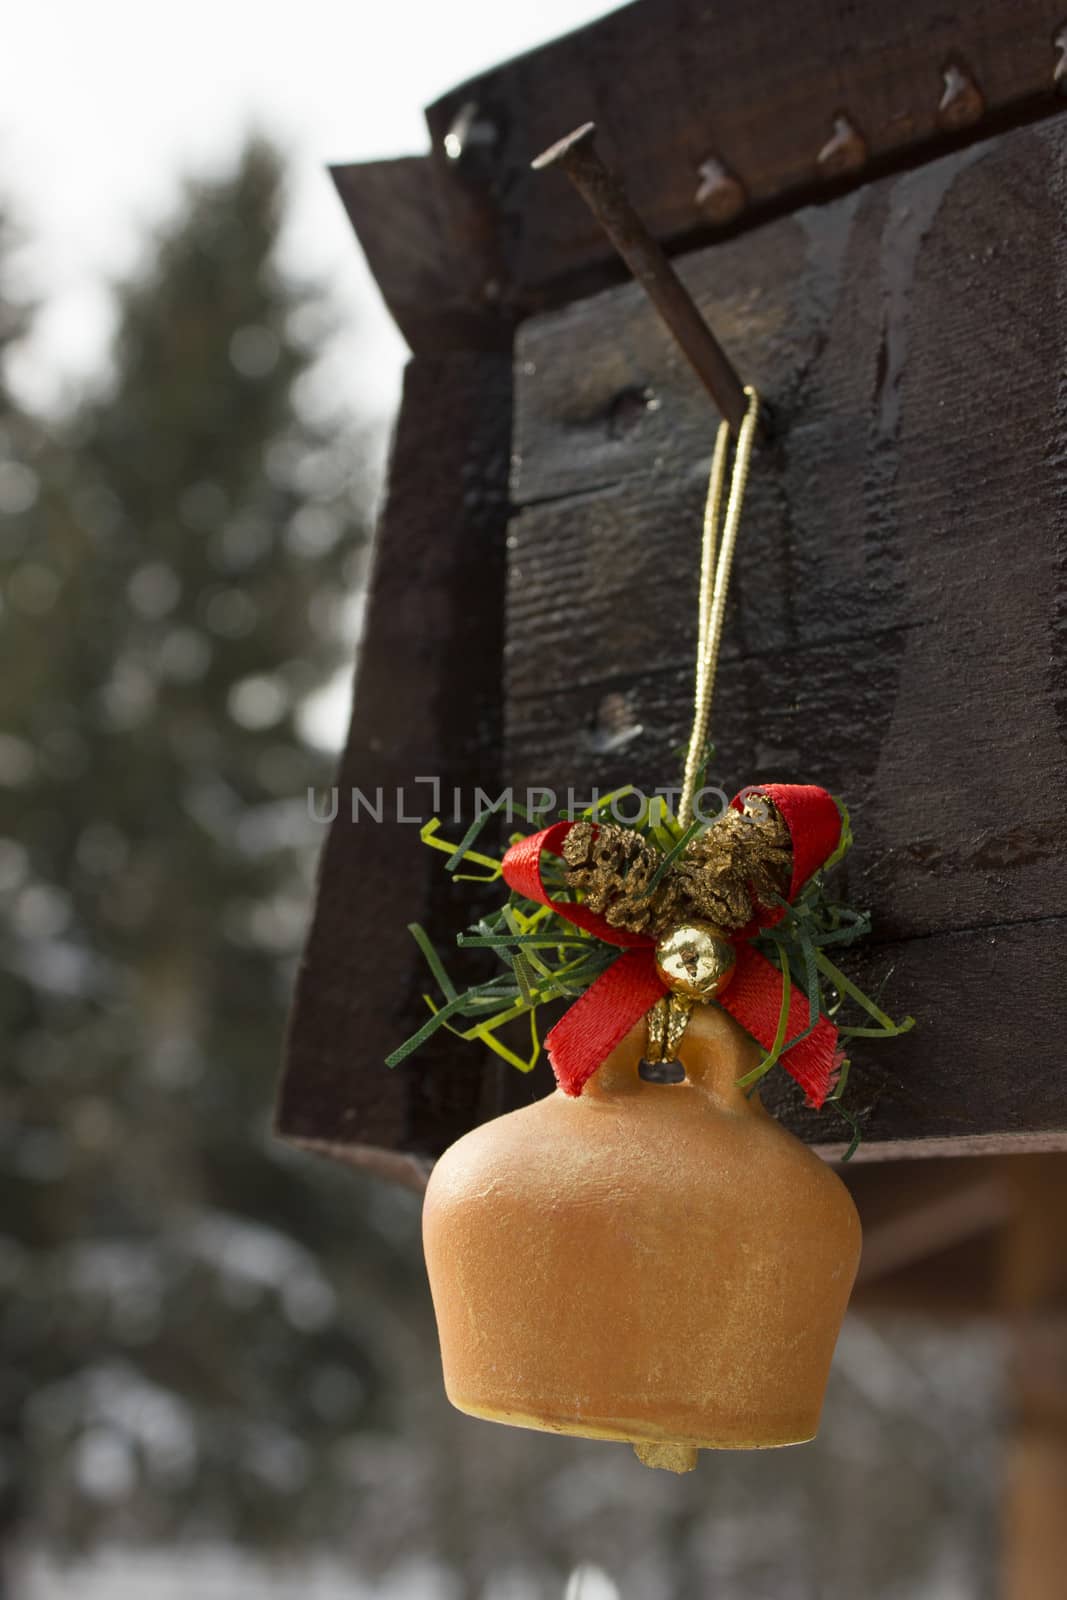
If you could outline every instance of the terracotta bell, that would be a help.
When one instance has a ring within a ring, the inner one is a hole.
[[[817,1430],[830,1363],[858,1265],[862,1232],[852,1199],[834,1172],[735,1084],[762,1057],[760,1048],[720,1007],[698,1005],[678,1049],[684,1081],[648,1082],[638,1073],[647,1038],[644,1020],[630,1031],[576,1098],[561,1091],[473,1130],[450,1148],[434,1168],[424,1203],[424,1243],[449,1399],[463,1412],[511,1425],[631,1443],[644,1463],[681,1472],[695,1466],[698,1449],[764,1448],[808,1441]]]

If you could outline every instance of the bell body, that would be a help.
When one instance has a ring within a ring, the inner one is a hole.
[[[637,1072],[646,1038],[644,1021],[632,1030],[575,1099],[560,1092],[480,1127],[451,1146],[434,1169],[424,1203],[424,1242],[449,1399],[464,1412],[513,1425],[633,1443],[647,1463],[685,1471],[699,1448],[757,1448],[805,1441],[816,1433],[830,1362],[858,1264],[861,1227],[849,1194],[835,1173],[734,1083],[760,1059],[760,1049],[721,1008],[703,1005],[695,1011],[678,1052],[687,1074],[680,1084],[645,1083]]]

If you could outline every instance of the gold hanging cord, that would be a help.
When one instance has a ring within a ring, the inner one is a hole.
[[[696,784],[705,763],[708,733],[729,581],[761,403],[755,387],[745,386],[747,406],[738,434],[721,542],[717,554],[718,534],[729,451],[730,425],[723,420],[716,437],[703,524],[698,643],[694,699],[694,719],[686,758],[678,821],[684,829],[692,823]]]

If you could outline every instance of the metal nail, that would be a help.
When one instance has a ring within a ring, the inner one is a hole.
[[[621,181],[609,171],[594,146],[595,123],[585,124],[538,156],[531,164],[536,171],[557,165],[565,172],[657,310],[724,417],[736,433],[746,413],[747,402],[741,380],[667,258],[634,209]]]
[[[468,101],[461,104],[442,140],[444,152],[449,161],[458,165],[468,166],[477,161],[484,161],[493,151],[498,139],[498,131],[492,121],[482,115],[480,108],[475,101]]]
[[[847,115],[838,113],[833,119],[833,130],[830,138],[819,151],[817,159],[818,164],[825,176],[836,176],[858,171],[866,162],[868,153],[866,141]]]
[[[701,180],[695,195],[695,201],[712,221],[718,224],[724,224],[734,219],[744,208],[747,202],[747,195],[744,186],[717,157],[712,156],[703,162],[697,171]]]
[[[949,129],[959,129],[977,122],[985,111],[984,97],[973,78],[959,64],[949,63],[943,70],[943,91],[938,107],[938,120],[942,127]]]

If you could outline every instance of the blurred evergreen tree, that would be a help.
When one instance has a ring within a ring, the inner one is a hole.
[[[351,428],[308,404],[307,377],[329,328],[323,303],[277,265],[284,188],[278,157],[264,142],[251,142],[230,178],[192,186],[142,271],[118,292],[113,374],[106,389],[46,433],[0,388],[0,551],[4,577],[0,669],[0,1024],[8,1055],[0,1120],[0,1280],[4,1293],[0,1398],[6,1521],[70,1548],[97,1537],[197,1537],[302,1543],[333,1534],[347,1514],[344,1443],[366,1427],[388,1427],[379,1376],[395,1331],[381,1327],[374,1282],[416,1280],[418,1258],[389,1234],[407,1224],[350,1175],[286,1151],[269,1136],[270,1105],[319,828],[307,818],[307,785],[329,783],[331,763],[301,735],[300,707],[344,657],[346,605],[359,576],[366,534],[366,476]],[[14,306],[0,320],[0,343],[21,331]]]

